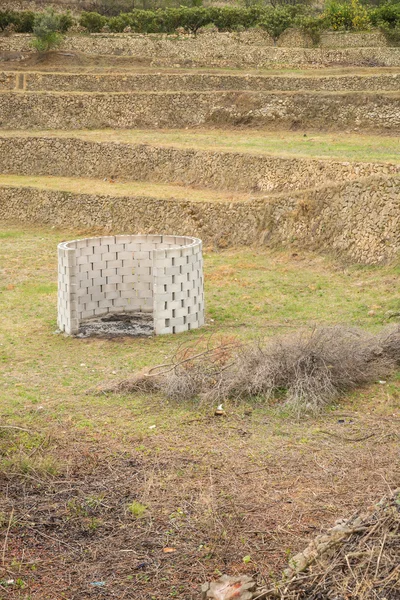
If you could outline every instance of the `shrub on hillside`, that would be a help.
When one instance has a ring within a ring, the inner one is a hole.
[[[95,12],[87,12],[83,11],[80,17],[79,25],[87,29],[91,33],[96,33],[100,32],[102,28],[106,25],[107,21],[106,17]]]
[[[80,25],[84,27],[90,32],[100,32],[106,24],[112,32],[123,32],[128,26],[132,32],[142,33],[174,33],[178,28],[182,28],[189,33],[196,34],[199,29],[208,25],[213,25],[220,31],[234,31],[242,28],[246,29],[256,26],[260,20],[268,11],[259,7],[249,9],[233,7],[188,7],[182,6],[178,8],[168,8],[164,10],[134,10],[128,13],[123,13],[115,17],[107,18],[96,13],[81,13]]]
[[[202,7],[190,6],[152,10],[137,9],[114,16],[108,17],[96,12],[82,12],[78,24],[92,34],[100,32],[104,29],[114,32],[132,31],[138,33],[172,33],[179,29],[183,29],[187,32],[196,34],[199,29],[206,26],[214,26],[220,31],[237,31],[259,26],[270,33],[275,42],[284,31],[291,27],[299,27],[312,37],[314,44],[318,43],[321,31],[325,29],[356,31],[368,29],[372,25],[380,28],[388,38],[397,39],[399,35],[400,23],[400,3],[394,4],[388,3],[378,7],[368,9],[361,5],[359,0],[352,0],[351,3],[331,0],[322,15],[316,17],[302,4],[291,5],[265,6],[258,5],[247,8],[234,6],[218,6]],[[34,13],[30,11],[0,11],[0,32],[10,28],[18,33],[32,33],[35,22],[45,13]],[[74,25],[74,20],[69,13],[59,14],[58,32],[64,33]],[[203,0],[186,0],[187,3],[201,2]]]
[[[353,10],[352,29],[355,31],[364,31],[370,29],[371,23],[368,11],[366,7],[361,4],[359,0],[351,0],[352,12]]]
[[[370,11],[370,19],[372,24],[380,29],[385,36],[389,44],[395,46],[400,45],[400,3],[392,4],[386,3]]]
[[[266,11],[259,6],[257,6],[250,8],[245,8],[235,7],[209,7],[211,22],[217,27],[219,31],[234,31],[243,28],[248,29],[257,25]]]
[[[318,45],[320,41],[322,31],[326,28],[326,21],[324,15],[315,16],[305,15],[300,15],[296,20],[295,25],[303,32],[310,37],[314,46]]]
[[[164,11],[156,12],[148,10],[136,10],[130,13],[123,13],[116,17],[108,19],[107,24],[112,32],[122,32],[129,27],[132,32],[141,33],[158,33],[165,32],[163,20],[160,18]]]
[[[211,22],[211,15],[209,9],[201,7],[192,8],[184,7],[166,9],[161,15],[161,10],[158,16],[158,20],[162,29],[166,32],[174,32],[178,27],[182,27],[185,31],[196,35],[198,29],[207,25]]]
[[[37,15],[34,22],[33,29],[34,38],[31,45],[39,52],[47,52],[58,47],[61,43],[63,38],[62,33],[62,28],[66,25],[62,21],[61,16],[55,13],[53,9],[48,8],[46,11]]]
[[[59,14],[59,22],[60,32],[62,33],[66,33],[75,23],[74,19],[69,11],[66,13]]]
[[[345,2],[346,3],[340,3],[333,0],[326,5],[324,14],[327,24],[331,28],[335,31],[344,30],[351,30],[352,26],[353,12],[350,4]]]
[[[388,24],[382,23],[380,26],[380,30],[384,35],[387,41],[390,46],[400,46],[400,26],[394,27],[390,27],[386,25]]]
[[[0,11],[0,31],[5,31],[7,27],[14,24],[11,11]]]
[[[23,11],[19,12],[6,10],[8,11],[0,11],[0,31],[4,31],[8,26],[12,25],[16,33],[30,33],[33,31],[33,27],[35,19],[35,13],[31,11]]]
[[[384,25],[388,28],[393,28],[400,27],[400,2],[395,4],[386,3],[370,11],[370,16],[371,24],[375,26],[379,26]]]
[[[284,31],[293,26],[295,22],[293,12],[289,7],[283,6],[265,11],[263,18],[259,25],[262,28],[271,36],[275,44]]]

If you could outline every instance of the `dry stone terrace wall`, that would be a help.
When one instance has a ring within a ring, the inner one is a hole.
[[[18,75],[17,75],[13,73],[1,72],[0,75],[0,91],[7,90],[13,90],[18,88],[18,79],[19,81]]]
[[[92,142],[76,138],[50,137],[0,136],[0,172],[4,174],[35,175],[45,175],[67,177],[88,177],[136,180],[191,185],[247,192],[254,191],[280,191],[316,187],[324,183],[349,180],[380,174],[399,173],[400,166],[384,163],[347,162],[321,159],[296,158],[229,152],[212,151],[108,142]]]
[[[197,91],[228,90],[259,91],[299,91],[303,90],[318,91],[400,91],[400,73],[380,74],[376,75],[314,76],[301,77],[295,76],[261,76],[246,74],[238,74],[168,73],[103,74],[71,73],[40,73],[36,72],[21,73],[0,72],[0,90],[42,91],[103,92],[158,91]]]
[[[258,127],[305,127],[326,129],[361,128],[367,130],[387,130],[394,133],[400,130],[400,93],[395,92],[377,93],[340,93],[273,92],[269,93],[243,92],[175,92],[161,94],[141,92],[111,94],[91,93],[24,93],[3,91],[0,95],[0,127],[4,129],[23,129],[36,128],[40,129],[133,128],[178,128],[204,126],[230,127],[235,126]]]
[[[271,204],[265,217],[262,241],[272,246],[278,242],[293,243],[307,246],[311,248],[331,250],[362,263],[381,263],[388,260],[398,260],[400,256],[400,177],[391,178],[373,178],[326,188],[322,190],[310,190],[302,195],[298,193],[277,199]]]
[[[202,254],[202,243],[198,238],[164,235],[118,235],[105,237],[88,238],[58,244],[58,326],[69,335],[78,333],[80,325],[88,319],[109,314],[140,312],[153,312],[155,334],[178,333],[200,327],[204,322],[203,263]]]
[[[389,45],[384,35],[381,31],[377,30],[378,31],[364,32],[336,32],[326,31],[321,34],[320,45],[321,47],[330,48],[355,48],[360,47],[364,48],[383,47]]]
[[[270,68],[274,66],[307,66],[314,67],[319,65],[362,66],[400,66],[400,48],[377,47],[349,48],[312,48],[292,47],[276,47],[269,45],[265,37],[251,32],[238,33],[221,33],[210,35],[200,35],[195,38],[186,36],[181,37],[153,35],[105,34],[66,36],[62,49],[71,52],[82,52],[88,55],[101,55],[130,56],[154,66],[174,67],[195,66],[211,68],[215,67],[244,68]],[[32,52],[30,35],[19,34],[6,38],[0,38],[0,52],[17,52],[28,53]]]
[[[271,246],[283,244],[334,252],[361,263],[377,263],[398,259],[400,251],[400,178],[396,176],[382,176],[306,191],[291,192],[245,202],[196,202],[139,197],[110,197],[5,186],[0,187],[0,219],[11,222],[49,224],[66,228],[73,222],[76,226],[89,229],[103,227],[105,231],[141,231],[146,233],[167,232],[178,228],[180,235],[191,234],[202,238],[207,243],[223,247],[264,243]]]

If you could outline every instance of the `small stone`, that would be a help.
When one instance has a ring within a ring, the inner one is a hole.
[[[254,592],[256,588],[256,582],[250,577],[246,575],[235,577],[231,577],[223,574],[218,580],[202,586],[202,599],[217,600],[252,600]]]

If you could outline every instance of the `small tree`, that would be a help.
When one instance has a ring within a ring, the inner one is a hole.
[[[260,23],[260,27],[267,31],[274,41],[274,45],[276,45],[278,39],[283,32],[294,24],[294,18],[292,12],[286,7],[281,6],[276,8],[268,10]]]
[[[61,44],[63,37],[61,33],[63,26],[61,19],[61,16],[56,14],[53,9],[49,8],[44,12],[39,14],[35,17],[33,29],[34,39],[32,42],[32,46],[40,53],[44,53],[56,48]]]

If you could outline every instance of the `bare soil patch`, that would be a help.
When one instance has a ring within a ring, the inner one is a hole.
[[[324,424],[310,423],[299,426],[274,420],[275,433],[270,432],[265,416],[261,420],[245,410],[230,414],[227,419],[206,415],[184,420],[176,431],[161,432],[141,441],[135,436],[127,436],[122,444],[99,439],[94,432],[91,440],[71,431],[55,434],[51,441],[42,440],[36,454],[50,453],[62,466],[60,474],[53,476],[34,467],[27,472],[18,472],[18,460],[1,471],[2,489],[1,504],[4,557],[0,578],[6,597],[39,599],[60,597],[85,599],[95,597],[163,600],[167,598],[195,599],[199,598],[199,585],[221,571],[233,574],[247,573],[255,576],[260,586],[272,583],[291,555],[304,547],[308,539],[339,517],[367,506],[384,492],[387,485],[398,477],[396,429],[398,423],[353,414],[342,424],[334,414]],[[18,432],[1,432],[1,445],[17,443]],[[129,509],[133,502],[144,508],[144,513],[136,517]],[[360,432],[376,432],[369,440],[357,442]]]

